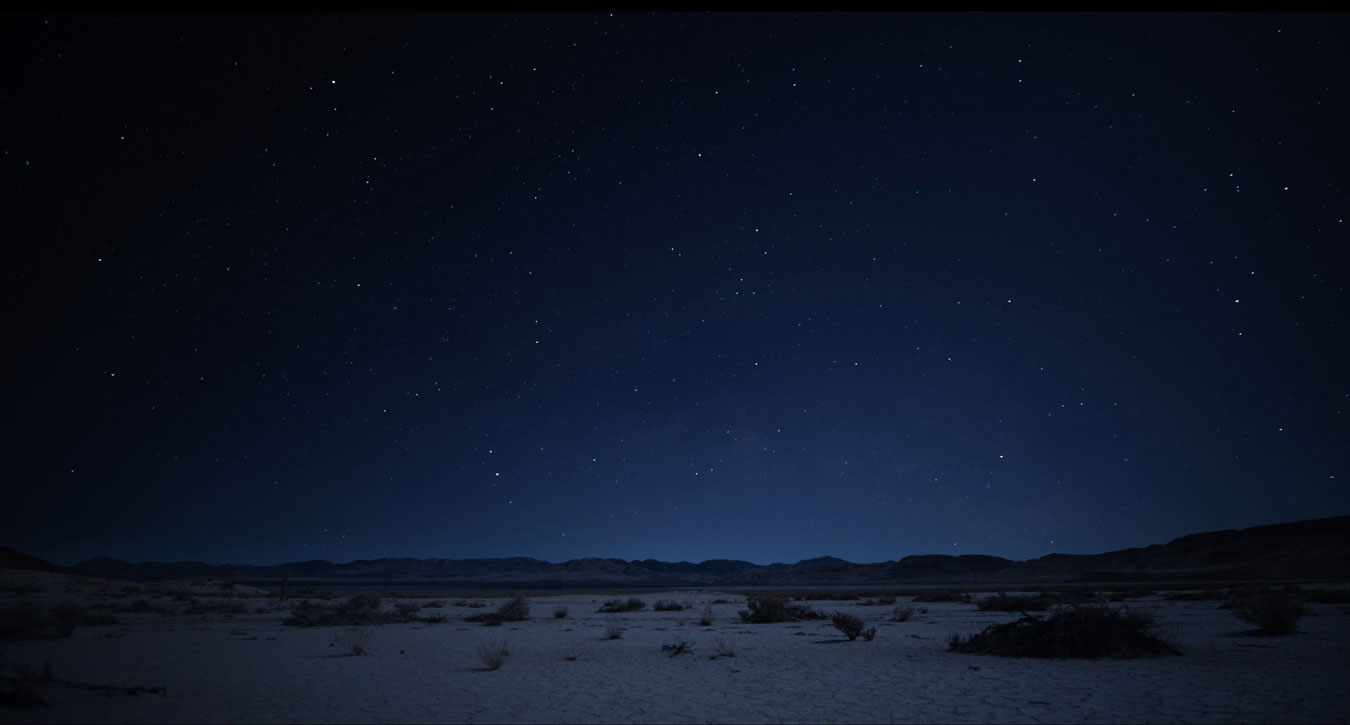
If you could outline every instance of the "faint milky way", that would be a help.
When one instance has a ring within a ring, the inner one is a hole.
[[[1345,22],[1344,15],[1073,14],[574,14],[11,15],[4,58],[14,80],[0,99],[10,218],[6,288],[16,291],[6,472],[16,491],[1,517],[8,545],[67,564],[90,556],[247,563],[323,558],[532,556],[789,561],[824,555],[871,562],[917,553],[985,553],[1016,558],[1147,545],[1192,532],[1350,513],[1350,496],[1337,481],[1347,457],[1346,253]]]

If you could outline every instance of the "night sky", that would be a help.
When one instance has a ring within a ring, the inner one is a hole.
[[[0,160],[5,192],[6,433],[0,543],[67,565],[89,557],[246,563],[395,556],[796,560],[825,554],[865,563],[930,552],[1030,557],[1144,546],[1195,532],[1350,513],[1350,360],[1346,321],[1350,45],[1345,14],[465,14],[149,14],[3,15]]]

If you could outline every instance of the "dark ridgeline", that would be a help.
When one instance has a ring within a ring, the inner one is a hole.
[[[0,564],[8,568],[39,568],[125,580],[222,579],[256,582],[280,581],[288,574],[292,582],[388,582],[404,586],[421,584],[520,585],[560,587],[615,586],[778,586],[930,584],[1068,583],[1085,582],[1286,580],[1350,578],[1350,516],[1344,516],[1187,535],[1165,544],[1089,555],[1051,554],[1024,562],[979,555],[918,555],[881,563],[857,564],[827,556],[788,564],[758,565],[738,560],[709,560],[701,563],[589,558],[553,563],[531,558],[453,559],[390,558],[339,563],[317,560],[269,566],[211,565],[199,562],[131,563],[97,557],[77,564],[72,571],[5,549]]]

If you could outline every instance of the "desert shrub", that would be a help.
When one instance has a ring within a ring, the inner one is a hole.
[[[615,599],[608,600],[598,609],[598,613],[617,613],[637,611],[645,610],[646,605],[644,601],[636,597],[631,597],[626,600]]]
[[[574,647],[568,647],[563,650],[562,658],[566,661],[576,661],[579,657],[579,651]]]
[[[236,601],[217,602],[194,599],[184,608],[183,613],[190,615],[215,614],[244,614],[247,610],[243,603]]]
[[[59,603],[47,609],[42,609],[32,605],[0,610],[0,641],[55,639],[69,637],[77,625],[81,623],[85,613],[81,607],[68,603]]]
[[[663,600],[658,600],[653,606],[653,611],[682,611],[685,607],[680,604],[673,601]]]
[[[711,626],[715,620],[715,615],[710,605],[705,604],[700,613],[699,624],[704,627]]]
[[[397,622],[410,622],[415,621],[421,608],[420,604],[412,602],[395,602],[394,607],[393,620]]]
[[[291,607],[291,616],[282,621],[284,625],[303,627],[351,625],[356,626],[386,623],[391,616],[380,611],[380,598],[369,595],[358,595],[335,605],[325,605],[306,599],[295,600]]]
[[[1005,593],[999,593],[994,595],[976,600],[976,607],[982,611],[992,611],[1015,612],[1044,611],[1049,608],[1050,603],[1047,597],[1040,595],[1013,595]]]
[[[693,643],[681,638],[672,644],[663,644],[661,647],[663,651],[669,651],[671,658],[681,654],[692,653],[693,647]]]
[[[747,597],[748,610],[740,610],[739,614],[743,621],[749,623],[767,623],[792,622],[808,619],[822,619],[826,617],[802,604],[789,603],[784,597],[764,596],[766,597]]]
[[[606,623],[606,627],[605,638],[610,640],[621,639],[625,628],[622,621],[615,617],[609,617]]]
[[[1014,622],[992,625],[969,637],[952,634],[947,643],[951,650],[964,653],[984,653],[1002,656],[1052,658],[1094,658],[1099,657],[1130,658],[1171,654],[1180,654],[1171,643],[1154,633],[1152,616],[1126,607],[1114,608],[1104,605],[1081,605],[1060,609],[1043,618],[1028,614]]]
[[[858,606],[885,606],[894,605],[896,602],[896,597],[892,596],[884,596],[873,599],[866,599],[858,602]]]
[[[516,597],[502,604],[497,611],[502,620],[507,622],[524,621],[529,617],[529,605],[528,600],[524,597]]]
[[[1211,590],[1189,591],[1175,591],[1164,593],[1163,598],[1168,601],[1225,601],[1231,599],[1232,595],[1228,590],[1216,589]]]
[[[875,626],[862,630],[861,635],[865,641],[871,641],[875,638],[877,630]]]
[[[425,609],[426,608],[442,608],[443,604],[440,600],[433,600],[422,603],[421,607]]]
[[[835,612],[831,617],[831,624],[837,629],[846,635],[850,641],[854,641],[863,632],[864,626],[863,620],[856,616],[841,612]]]
[[[489,670],[497,670],[503,665],[509,653],[506,648],[506,640],[493,639],[482,642],[477,647],[476,652],[480,662]]]
[[[970,596],[964,593],[952,590],[939,590],[941,591],[924,592],[917,595],[913,596],[912,601],[918,603],[941,603],[945,602],[966,603],[970,601]]]
[[[566,618],[569,612],[568,608],[565,606],[559,606],[554,609],[553,614],[554,618],[561,619]]]
[[[1302,606],[1285,592],[1277,591],[1264,591],[1250,594],[1231,600],[1230,605],[1234,615],[1242,621],[1257,626],[1260,633],[1270,635],[1286,635],[1294,632],[1298,621],[1303,614]]]
[[[372,637],[373,631],[367,627],[362,627],[335,631],[333,638],[333,644],[351,656],[357,656],[366,654],[369,642]]]
[[[500,605],[497,610],[467,617],[465,621],[482,623],[486,626],[500,626],[505,622],[523,621],[528,618],[529,610],[528,600],[523,597],[516,597]]]
[[[721,635],[719,635],[714,638],[715,652],[709,659],[715,659],[723,657],[735,657],[736,654]]]
[[[898,622],[908,622],[913,616],[916,610],[912,607],[897,607],[893,609],[891,621]]]
[[[722,598],[712,600],[712,604],[729,604],[734,603],[729,600]]]
[[[139,598],[129,603],[115,607],[114,611],[120,613],[163,613],[167,610],[154,606],[148,599],[143,598]]]

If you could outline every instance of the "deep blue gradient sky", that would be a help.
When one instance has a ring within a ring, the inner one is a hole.
[[[828,554],[863,563],[929,552],[1025,558],[1157,544],[1188,533],[1350,513],[1347,328],[1347,15],[783,15],[603,14],[545,15],[4,15],[1,166],[7,192],[5,288],[12,296],[1,543],[66,564],[90,557],[247,563],[392,556],[795,560]]]

